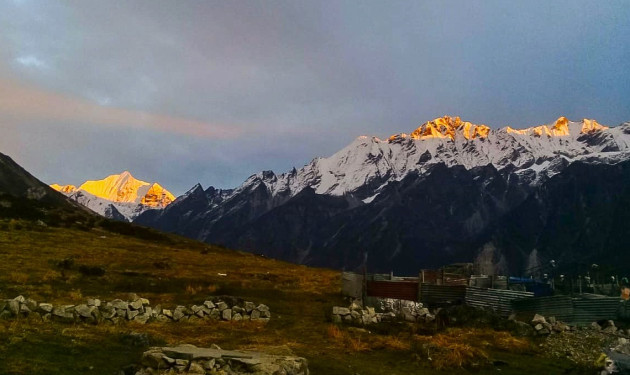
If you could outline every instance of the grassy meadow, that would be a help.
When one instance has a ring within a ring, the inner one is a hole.
[[[512,374],[533,373],[558,374],[579,372],[569,361],[547,359],[542,356],[535,341],[513,337],[509,332],[496,332],[490,328],[449,328],[438,330],[436,326],[396,323],[365,328],[332,325],[329,318],[332,306],[346,304],[340,293],[341,279],[338,271],[300,266],[146,230],[125,232],[107,230],[97,226],[70,228],[43,226],[30,221],[0,220],[0,299],[14,298],[19,295],[54,304],[79,304],[91,297],[103,300],[126,299],[129,293],[135,293],[167,308],[182,305],[200,304],[210,296],[233,296],[270,306],[272,317],[268,324],[248,321],[232,322],[213,321],[150,323],[144,325],[134,322],[95,325],[43,322],[33,318],[0,321],[0,374],[112,374],[137,361],[148,346],[186,343],[202,346],[216,344],[227,349],[248,349],[280,354],[291,353],[308,358],[311,374],[426,374],[491,373]],[[132,332],[143,334],[146,339],[138,342]],[[101,276],[86,271],[91,269],[105,270]]]

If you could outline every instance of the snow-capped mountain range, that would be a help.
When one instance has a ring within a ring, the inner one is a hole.
[[[613,128],[601,125],[594,120],[570,121],[564,116],[549,124],[518,130],[508,127],[496,129],[463,121],[457,117],[446,116],[425,123],[410,133],[395,134],[386,139],[362,136],[330,157],[314,159],[302,168],[278,175],[269,170],[254,174],[236,189],[221,190],[211,187],[205,190],[199,184],[164,209],[149,211],[139,216],[134,222],[209,242],[218,243],[300,263],[341,268],[357,267],[369,252],[372,267],[385,271],[400,267],[411,271],[449,261],[472,261],[497,224],[531,196],[539,196],[554,180],[565,181],[561,175],[568,169],[573,173],[581,168],[569,168],[575,164],[591,165],[598,171],[614,172],[600,166],[614,165],[630,159],[630,122]],[[520,257],[513,265],[524,263]],[[524,255],[533,249],[522,249]],[[497,258],[503,256],[499,248]]]
[[[111,175],[101,180],[92,180],[84,182],[81,186],[53,184],[49,186],[66,195],[71,199],[89,208],[93,211],[103,216],[120,220],[131,221],[144,212],[151,209],[163,208],[175,200],[174,195],[157,183],[151,183],[135,179],[128,170],[118,174]]]
[[[491,164],[498,169],[511,168],[528,177],[532,182],[549,177],[572,161],[589,159],[594,161],[613,163],[627,158],[630,151],[630,124],[612,128],[598,124],[595,120],[569,121],[565,116],[550,124],[519,130],[509,127],[493,130],[486,126],[463,121],[458,117],[445,116],[425,123],[409,134],[396,134],[384,140],[374,137],[360,136],[342,150],[327,158],[316,158],[303,168],[276,176],[273,172],[262,172],[252,176],[231,193],[235,195],[252,184],[262,182],[273,195],[285,195],[294,196],[308,186],[318,194],[334,195],[355,194],[367,203],[390,181],[400,180],[412,171],[423,172],[440,162],[448,166],[461,165],[468,169]]]

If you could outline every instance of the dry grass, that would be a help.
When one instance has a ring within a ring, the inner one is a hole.
[[[93,297],[105,300],[128,298],[129,293],[135,293],[167,308],[179,305],[201,304],[208,297],[226,295],[268,305],[273,313],[270,323],[201,321],[180,323],[153,323],[142,325],[129,321],[118,325],[74,325],[26,320],[0,322],[0,373],[23,374],[65,374],[90,373],[89,366],[101,369],[101,373],[116,373],[121,367],[138,360],[145,347],[132,347],[125,339],[131,331],[147,334],[155,345],[186,343],[202,346],[216,344],[225,348],[269,351],[288,350],[307,358],[312,374],[435,374],[433,367],[463,366],[488,356],[495,350],[528,350],[526,345],[508,335],[486,332],[450,331],[434,337],[413,335],[413,325],[404,325],[387,336],[330,325],[329,316],[332,306],[345,304],[340,294],[340,275],[337,271],[305,267],[212,246],[173,236],[170,242],[152,242],[96,229],[85,231],[70,229],[48,228],[44,230],[0,230],[0,299],[19,295],[56,304],[78,303]],[[76,268],[83,266],[104,266],[105,276],[83,276]],[[414,353],[423,356],[422,344],[432,345],[432,362],[417,363],[411,359]],[[63,270],[57,266],[58,261],[74,258],[74,266]],[[476,343],[487,342],[485,347]]]
[[[499,350],[514,353],[532,353],[534,349],[529,340],[516,338],[507,332],[495,331],[491,329],[475,329],[453,328],[433,336],[425,336],[415,335],[414,340],[414,345],[420,356],[429,360],[436,369],[440,370],[456,368],[478,368],[487,364],[490,358],[489,351]]]

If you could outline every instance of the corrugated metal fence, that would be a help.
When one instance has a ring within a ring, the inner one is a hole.
[[[364,285],[366,289],[366,296],[414,301],[419,301],[428,306],[441,306],[464,303],[476,307],[490,308],[503,316],[509,316],[513,311],[520,315],[527,314],[532,315],[537,313],[547,317],[553,316],[567,323],[581,325],[601,320],[630,320],[630,306],[629,302],[620,301],[619,297],[607,297],[599,295],[584,294],[574,297],[564,295],[534,298],[531,292],[484,288],[460,285],[439,285],[423,283],[417,278],[400,278],[389,275],[368,275],[368,280],[364,284],[363,275],[345,272],[342,276],[343,283],[342,288],[344,295],[361,299]]]
[[[512,313],[512,306],[511,302],[515,300],[534,297],[534,293],[521,291],[502,290],[472,287],[466,287],[465,302],[468,305],[483,308],[490,308],[500,315],[506,317]]]
[[[512,307],[517,314],[526,315],[530,315],[539,314],[548,317],[553,316],[564,322],[569,322],[573,317],[573,302],[571,297],[562,295],[558,296],[553,296],[532,298],[512,301]]]
[[[569,296],[563,296],[541,297],[524,300],[517,300],[512,302],[513,309],[519,314],[528,314],[532,315],[537,313],[547,317],[554,316],[555,318],[570,324],[579,325],[587,325],[594,321],[607,320],[622,320],[627,319],[626,309],[630,309],[627,302],[622,301],[617,297],[608,297],[596,295],[588,295],[584,294],[573,298]]]

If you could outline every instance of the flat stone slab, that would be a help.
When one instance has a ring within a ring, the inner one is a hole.
[[[235,351],[223,350],[208,348],[201,348],[191,345],[181,345],[176,347],[162,347],[161,351],[167,356],[174,359],[182,359],[189,360],[208,359],[231,358],[245,358],[250,359],[255,356],[251,353]]]
[[[150,375],[157,369],[164,370],[177,366],[178,361],[187,365],[177,371],[182,374],[197,374],[199,369],[205,369],[205,374],[221,373],[227,369],[229,374],[237,375],[244,374],[269,375],[279,374],[296,375],[309,375],[307,359],[295,356],[289,356],[271,355],[259,352],[224,350],[216,348],[200,348],[193,345],[185,344],[173,347],[153,347],[144,353],[141,362],[145,367],[135,375]]]

